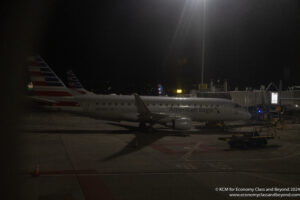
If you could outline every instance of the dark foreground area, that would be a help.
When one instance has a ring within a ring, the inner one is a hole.
[[[277,130],[277,138],[269,141],[268,145],[262,148],[238,149],[230,149],[228,144],[217,139],[227,134],[219,130],[207,130],[203,129],[180,133],[164,128],[151,132],[141,132],[135,128],[136,124],[130,123],[116,124],[104,121],[53,112],[34,112],[26,114],[22,130],[19,153],[22,165],[14,166],[14,172],[18,174],[22,189],[20,194],[23,199],[42,200],[113,199],[117,200],[150,199],[240,199],[231,195],[245,195],[241,199],[254,199],[256,194],[286,194],[295,195],[300,194],[300,125],[287,125],[281,130]],[[290,191],[283,191],[283,187]]]

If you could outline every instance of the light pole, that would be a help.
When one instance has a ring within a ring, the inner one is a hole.
[[[202,21],[203,19],[202,24],[202,48],[201,52],[202,50],[201,66],[201,84],[203,87],[204,81],[204,69],[205,53],[205,27],[206,19],[205,21],[206,13],[206,0],[203,0],[203,14]]]

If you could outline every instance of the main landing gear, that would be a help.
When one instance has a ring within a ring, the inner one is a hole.
[[[150,124],[147,126],[148,125],[144,122],[140,122],[139,125],[139,129],[142,131],[152,132],[153,131],[153,127],[151,126],[154,124]]]

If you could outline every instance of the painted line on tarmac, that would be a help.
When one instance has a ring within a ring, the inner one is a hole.
[[[45,174],[41,174],[40,177],[65,176],[115,176],[124,175],[122,176],[131,175],[159,175],[178,174],[193,174],[214,173],[234,173],[261,174],[280,174],[295,175],[299,175],[300,173],[300,172],[296,172],[278,171],[274,171],[244,170],[207,170],[193,169],[195,170],[187,169],[175,169],[177,170],[164,171],[158,172],[160,171],[154,172],[156,171],[142,172],[100,172],[93,174]],[[28,174],[29,177],[32,174]],[[186,167],[188,167],[187,164]]]
[[[85,199],[86,200],[100,200],[98,199],[112,200],[114,199],[112,194],[107,186],[105,185],[100,176],[91,176],[94,172],[94,174],[97,173],[96,170],[77,170],[75,165],[73,161],[73,153],[72,144],[70,144],[67,140],[70,138],[65,136],[65,137],[61,136],[61,141],[63,146],[64,146],[66,153],[66,155],[73,169],[73,170],[51,171],[44,172],[40,172],[40,175],[45,176],[51,176],[67,175],[76,176],[82,192],[83,192]]]
[[[189,161],[189,159],[194,151],[198,150],[200,145],[203,143],[201,142],[196,143],[192,148],[191,146],[191,148],[187,153],[182,156],[182,159],[186,160],[184,161]]]
[[[101,180],[99,176],[83,176],[81,175],[77,177],[85,198],[85,200],[100,200],[98,199],[112,200],[114,199],[112,194],[107,186]]]
[[[228,170],[233,170],[233,168],[225,163],[223,162],[217,162],[215,163],[209,162],[206,164],[215,169]]]
[[[188,169],[186,170],[190,169],[194,170],[198,168],[197,167],[190,163],[183,163],[181,164],[177,164],[176,167],[182,169]]]

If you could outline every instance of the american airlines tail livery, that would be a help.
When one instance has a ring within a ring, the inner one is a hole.
[[[89,95],[94,94],[94,93],[87,90],[86,90],[80,82],[79,80],[72,70],[68,70],[67,73],[67,75],[68,87],[72,90],[78,93],[78,95]]]
[[[48,106],[55,106],[65,110],[76,107],[79,113],[106,120],[115,121],[125,121],[138,122],[141,128],[147,125],[161,124],[174,129],[183,130],[187,130],[192,128],[192,122],[209,122],[246,120],[251,118],[250,114],[243,108],[230,100],[215,98],[195,98],[177,97],[155,96],[139,96],[138,94],[130,95],[81,95],[75,94],[71,89],[67,88],[64,84],[40,56],[29,57],[29,67],[30,77],[33,85],[34,99],[37,101],[43,102]]]
[[[68,89],[58,76],[57,76],[47,64],[40,56],[33,56],[27,58],[28,65],[28,69],[30,78],[33,88],[32,87],[33,96],[30,98],[38,103],[45,106],[62,108],[73,107],[79,107],[78,102],[74,99],[72,90]]]

